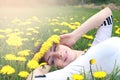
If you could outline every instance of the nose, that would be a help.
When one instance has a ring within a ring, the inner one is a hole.
[[[60,52],[55,52],[53,56],[54,56],[54,58],[62,59],[62,53]]]

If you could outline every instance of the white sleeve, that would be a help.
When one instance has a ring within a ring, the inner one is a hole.
[[[79,74],[81,69],[82,70],[83,70],[83,66],[82,66],[78,63],[80,62],[79,58],[77,59],[71,63],[67,66],[62,69],[51,72],[50,72],[46,74],[41,77],[37,76],[39,77],[34,78],[34,80],[67,80],[68,76],[70,79],[71,80],[70,76],[73,74],[77,74],[78,73]]]
[[[46,74],[41,77],[42,76],[39,76],[33,79],[34,80],[67,80],[68,76],[70,79],[71,80],[70,76],[73,74],[78,73],[79,74],[81,68],[82,70],[82,65],[81,67],[78,63],[75,65],[69,65],[69,66],[62,69],[51,72],[50,72]]]
[[[40,77],[35,77],[34,80],[67,80],[68,75],[69,76],[66,71],[67,70],[64,70],[60,69],[62,70],[58,70],[56,71],[50,72],[44,75],[44,77],[38,76]]]
[[[111,37],[112,32],[112,28],[113,24],[112,15],[107,18],[106,19],[104,22],[99,28],[95,36],[95,38],[92,44],[92,46],[93,46]]]

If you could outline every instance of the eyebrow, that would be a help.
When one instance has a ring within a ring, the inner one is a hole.
[[[51,47],[50,48],[50,52],[52,52],[52,50],[53,46]]]

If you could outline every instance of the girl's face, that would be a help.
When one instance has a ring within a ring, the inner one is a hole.
[[[62,68],[66,66],[70,63],[76,59],[76,55],[74,53],[73,55],[73,50],[68,47],[64,45],[53,45],[48,51],[45,55],[44,58],[46,62],[50,65],[54,64],[56,67],[61,68]]]

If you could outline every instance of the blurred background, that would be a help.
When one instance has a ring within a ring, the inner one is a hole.
[[[116,5],[120,5],[120,0],[0,0],[0,7],[35,7],[43,5],[49,5],[50,6],[57,5],[61,6],[62,5],[66,6],[67,5],[80,5],[93,4],[97,5],[106,4],[112,3]]]
[[[3,15],[9,15],[20,14],[18,15],[23,14],[27,14],[33,12],[36,14],[37,13],[40,13],[40,11],[38,12],[38,11],[41,7],[42,9],[46,7],[59,6],[72,6],[79,5],[83,7],[96,8],[104,8],[105,6],[109,6],[113,9],[115,9],[120,10],[119,4],[120,6],[120,0],[0,0],[0,13],[1,17]]]

